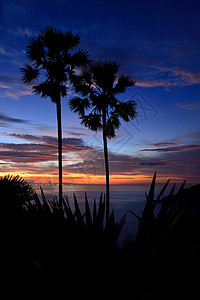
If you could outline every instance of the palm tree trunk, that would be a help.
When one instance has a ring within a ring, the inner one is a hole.
[[[106,129],[106,111],[103,111],[103,135],[104,153],[105,162],[106,178],[106,223],[108,222],[109,216],[110,203],[109,186],[109,171],[108,154],[107,140]]]
[[[60,95],[56,104],[57,112],[57,117],[58,135],[58,157],[59,175],[59,199],[61,203],[62,193],[62,133],[61,116],[61,102]]]

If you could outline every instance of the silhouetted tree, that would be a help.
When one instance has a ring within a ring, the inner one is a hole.
[[[32,89],[35,94],[39,94],[43,98],[50,97],[52,101],[56,104],[57,112],[58,136],[58,153],[59,175],[59,197],[62,197],[62,136],[61,113],[61,97],[66,97],[68,90],[67,84],[71,74],[73,74],[74,68],[82,66],[88,62],[88,55],[87,51],[82,49],[75,52],[73,50],[80,44],[80,38],[78,34],[74,35],[71,30],[63,32],[52,27],[47,26],[44,30],[40,30],[40,33],[29,40],[26,53],[28,61],[24,68],[21,68],[22,78],[25,83],[36,82],[40,76],[41,80],[37,85],[35,84]]]
[[[73,77],[73,82],[76,92],[79,93],[82,97],[77,97],[70,100],[70,106],[71,110],[78,114],[82,124],[90,129],[94,131],[103,131],[103,139],[106,175],[106,193],[107,213],[106,220],[108,220],[109,214],[109,174],[108,153],[107,138],[111,138],[115,137],[115,132],[120,126],[120,118],[126,122],[127,122],[136,117],[136,104],[134,100],[124,101],[119,101],[116,97],[116,95],[123,93],[130,87],[134,85],[135,81],[128,76],[118,75],[119,67],[115,62],[103,62],[99,61],[91,63],[86,67],[82,68],[81,74]],[[89,114],[85,114],[87,110]]]

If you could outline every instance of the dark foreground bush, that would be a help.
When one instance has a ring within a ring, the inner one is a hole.
[[[62,198],[62,202],[56,198],[52,201],[47,200],[42,190],[40,199],[34,191],[30,193],[31,187],[18,177],[17,180],[10,180],[10,176],[2,179],[3,183],[1,187],[3,194],[2,203],[6,203],[6,210],[5,206],[1,206],[2,222],[1,228],[2,232],[3,247],[1,253],[3,259],[2,270],[8,291],[12,290],[24,293],[29,290],[32,294],[43,286],[46,292],[57,292],[65,288],[66,283],[70,290],[75,283],[80,284],[86,277],[89,284],[98,282],[103,275],[104,285],[111,285],[110,279],[113,274],[113,270],[117,264],[117,243],[118,237],[125,221],[125,215],[119,220],[115,220],[114,211],[106,218],[106,209],[107,207],[105,198],[102,194],[98,202],[94,201],[91,208],[85,193],[84,211],[82,213],[75,195],[73,203],[71,205],[67,197]],[[23,198],[18,197],[18,188],[21,192]],[[47,288],[52,279],[55,284]],[[21,182],[23,182],[24,189],[22,194]],[[26,189],[28,185],[30,189]],[[43,283],[47,282],[47,286]]]
[[[124,247],[122,254],[125,273],[129,275],[125,278],[125,286],[133,285],[132,294],[140,299],[164,299],[175,298],[180,299],[182,296],[191,298],[192,295],[199,295],[198,284],[200,277],[200,184],[184,190],[185,181],[182,185],[176,195],[174,194],[175,188],[175,184],[172,188],[168,196],[163,196],[169,182],[166,183],[156,199],[154,195],[155,191],[156,172],[152,181],[149,193],[146,197],[146,204],[141,217],[136,215],[135,212],[131,212],[139,221],[138,232],[135,240]]]
[[[82,211],[75,196],[72,205],[66,196],[60,204],[56,198],[52,201],[47,200],[42,190],[40,199],[28,183],[23,182],[24,189],[23,200],[14,193],[10,192],[11,184],[7,193],[5,192],[11,182],[10,178],[0,181],[1,205],[0,209],[1,219],[1,271],[3,275],[2,288],[7,294],[12,299],[37,297],[39,299],[55,297],[57,299],[64,299],[63,292],[67,298],[72,292],[76,296],[86,296],[92,298],[121,296],[125,298],[130,296],[134,299],[164,299],[170,297],[184,295],[190,296],[197,291],[195,283],[200,276],[200,184],[184,190],[184,183],[175,195],[175,185],[167,196],[163,196],[169,181],[164,186],[159,195],[155,197],[156,174],[155,173],[149,192],[146,196],[146,204],[141,217],[130,211],[139,221],[138,232],[134,241],[126,241],[122,247],[118,247],[117,241],[121,230],[125,222],[125,216],[120,220],[115,220],[113,210],[106,221],[106,206],[105,199],[102,194],[98,202],[89,203],[85,194],[84,210]],[[22,180],[18,177],[17,182],[21,185]],[[15,180],[14,189],[18,191]]]

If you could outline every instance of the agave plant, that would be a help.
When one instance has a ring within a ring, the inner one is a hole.
[[[105,195],[101,194],[98,204],[94,198],[93,206],[91,209],[89,203],[86,192],[85,194],[84,207],[84,212],[81,212],[81,209],[79,205],[75,194],[73,195],[74,199],[73,200],[74,207],[73,209],[67,196],[63,197],[61,206],[56,196],[53,201],[49,201],[45,196],[41,188],[42,202],[35,194],[35,205],[30,204],[30,210],[33,206],[47,215],[52,216],[59,215],[69,223],[79,230],[85,233],[85,235],[89,235],[93,238],[98,239],[100,236],[106,239],[110,242],[116,243],[118,239],[120,233],[125,222],[126,214],[119,220],[115,220],[114,211],[113,209],[110,215],[107,223],[105,222],[106,210]]]
[[[153,178],[148,195],[145,192],[146,196],[146,202],[142,215],[142,217],[140,217],[132,211],[129,212],[136,216],[139,220],[139,225],[137,235],[137,241],[141,239],[144,239],[144,236],[149,234],[149,230],[156,224],[156,226],[158,226],[157,222],[163,222],[165,217],[168,221],[170,221],[178,216],[181,212],[181,208],[177,209],[177,197],[176,197],[175,201],[173,197],[175,189],[175,184],[174,184],[167,197],[164,197],[164,193],[170,181],[170,179],[167,181],[161,190],[156,199],[155,198],[155,189],[156,177],[156,173],[155,171]],[[185,185],[185,181],[184,181],[179,190],[176,196],[180,195]],[[158,214],[156,216],[155,213],[155,209],[157,208],[158,204],[160,205],[160,209]],[[159,226],[161,225],[160,223]]]
[[[101,195],[99,201],[94,200],[90,205],[85,192],[84,210],[81,209],[75,194],[72,205],[67,196],[62,198],[62,202],[55,197],[53,201],[49,201],[45,196],[41,188],[41,197],[35,194],[35,200],[29,204],[28,212],[35,225],[37,233],[36,236],[42,236],[35,245],[35,250],[39,251],[42,260],[47,269],[66,270],[72,270],[77,269],[81,272],[86,268],[91,270],[91,274],[96,272],[100,269],[104,268],[111,269],[112,262],[114,262],[117,251],[117,241],[120,233],[125,222],[126,214],[119,220],[115,220],[114,211],[110,213],[108,221],[106,223],[106,209],[105,196]]]
[[[147,298],[155,294],[155,297],[161,292],[160,287],[164,293],[178,286],[178,282],[180,274],[189,274],[195,270],[195,275],[200,265],[200,217],[199,203],[200,185],[196,185],[191,188],[184,189],[185,180],[175,195],[175,183],[172,187],[168,195],[164,197],[165,192],[170,180],[166,182],[158,196],[155,198],[155,192],[156,174],[155,172],[148,195],[146,195],[146,203],[141,217],[137,215],[134,211],[130,211],[139,221],[138,231],[127,259],[129,263],[126,270],[130,274],[131,270],[135,270],[131,280],[135,282],[135,294],[140,294],[140,298],[143,291]],[[178,274],[176,277],[177,282],[170,287],[169,282],[173,282],[174,274]],[[175,291],[180,293],[180,289]],[[163,294],[159,294],[161,299]],[[130,280],[126,278],[129,284]],[[189,276],[187,280],[189,283]]]

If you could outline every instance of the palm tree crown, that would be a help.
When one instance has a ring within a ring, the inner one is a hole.
[[[119,67],[115,62],[103,62],[99,61],[90,63],[87,67],[82,68],[81,74],[78,76],[73,76],[73,82],[76,92],[80,94],[83,97],[78,97],[72,98],[69,102],[71,110],[79,114],[82,124],[94,131],[105,131],[107,139],[115,137],[115,131],[121,126],[120,117],[123,121],[128,122],[136,117],[136,102],[132,100],[125,101],[121,101],[116,98],[117,95],[123,93],[130,87],[134,85],[135,81],[128,76],[118,75]],[[106,119],[104,123],[103,116],[105,112]]]
[[[38,35],[31,38],[27,47],[26,56],[29,64],[25,64],[25,68],[21,68],[23,82],[27,83],[34,82],[39,79],[39,76],[44,80],[33,87],[33,92],[42,96],[40,97],[50,97],[52,101],[56,103],[59,95],[63,97],[67,95],[68,88],[66,84],[74,70],[75,67],[79,67],[85,64],[88,60],[88,54],[86,50],[81,49],[74,53],[73,50],[80,44],[80,38],[78,34],[75,35],[70,31],[63,32],[52,27],[47,26],[44,30],[40,30]]]
[[[32,89],[35,94],[39,94],[42,98],[51,97],[52,102],[56,103],[58,127],[58,153],[59,175],[59,197],[61,200],[62,194],[62,137],[61,114],[61,97],[65,97],[67,94],[68,88],[67,84],[71,77],[74,76],[74,68],[82,66],[88,62],[88,54],[86,50],[81,49],[75,52],[73,50],[80,44],[80,38],[78,34],[74,35],[71,30],[63,32],[52,27],[46,27],[45,29],[40,31],[38,35],[31,38],[27,47],[26,55],[27,55],[28,64],[26,63],[24,68],[21,68],[22,78],[25,83],[36,82],[40,76],[41,81],[34,85]]]

